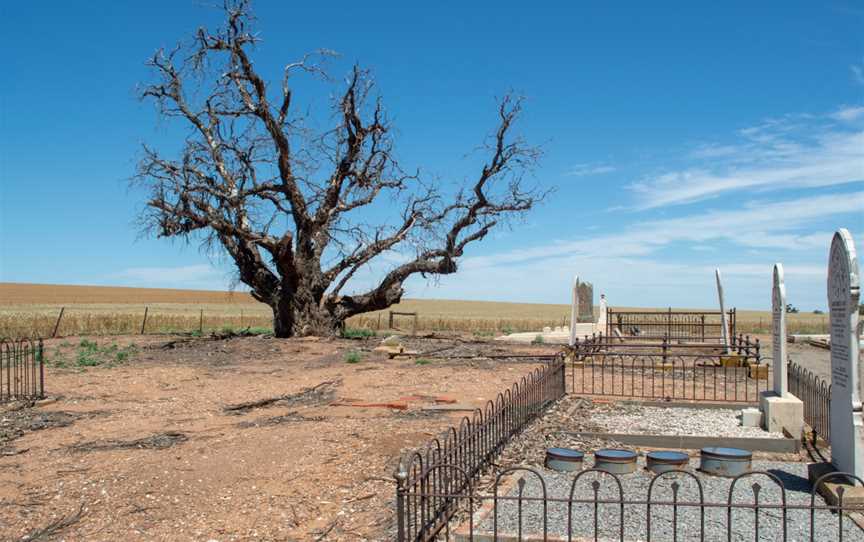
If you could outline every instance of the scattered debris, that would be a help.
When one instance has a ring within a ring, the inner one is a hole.
[[[78,511],[67,516],[64,516],[54,521],[43,527],[32,530],[21,538],[19,542],[34,542],[50,540],[63,531],[76,523],[82,518],[85,506],[83,504],[79,507]]]
[[[244,421],[237,424],[238,427],[245,428],[272,426],[290,423],[311,422],[318,422],[326,420],[326,418],[321,416],[307,417],[300,414],[296,411],[293,411],[286,414],[274,417],[262,418],[252,421]]]
[[[68,446],[68,451],[79,453],[95,451],[117,450],[122,449],[165,449],[188,440],[187,436],[181,432],[169,431],[142,438],[129,441],[119,440],[92,441]]]
[[[401,402],[371,403],[343,402],[334,402],[329,406],[343,406],[347,407],[372,408],[389,408],[399,410],[407,410],[408,406],[407,403]]]
[[[273,406],[277,404],[288,405],[309,405],[320,404],[332,400],[335,396],[335,388],[341,385],[342,379],[325,381],[315,386],[303,390],[297,393],[284,395],[231,405],[224,407],[223,411],[229,414],[243,414],[253,409]]]

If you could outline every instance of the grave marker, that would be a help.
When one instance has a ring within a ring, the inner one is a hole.
[[[576,343],[576,324],[578,320],[578,312],[579,296],[578,287],[579,281],[578,276],[574,276],[572,287],[572,298],[571,300],[572,304],[571,308],[570,329],[569,345],[572,346]]]
[[[721,324],[722,339],[726,354],[730,353],[729,326],[725,309],[724,296],[720,270],[717,268],[715,272],[721,317],[722,326]]]
[[[787,339],[786,316],[786,293],[783,267],[781,263],[775,263],[773,273],[772,304],[772,335],[773,341],[772,345],[773,367],[773,389],[776,394],[782,396],[787,395]]]
[[[857,330],[859,317],[858,312],[860,293],[859,268],[853,239],[847,229],[840,229],[834,234],[829,255],[827,293],[829,307],[831,374],[830,439],[832,463],[838,470],[864,477],[864,426],[859,378],[859,340]]]
[[[760,393],[760,409],[762,413],[762,427],[768,431],[780,433],[785,430],[797,438],[802,434],[803,426],[803,403],[801,399],[789,393],[787,385],[787,350],[786,315],[785,311],[786,303],[786,293],[783,267],[781,263],[774,264],[772,279],[772,331],[773,385],[771,390]]]

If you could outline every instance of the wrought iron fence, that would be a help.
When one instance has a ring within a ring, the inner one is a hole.
[[[645,338],[664,338],[696,341],[703,342],[717,342],[722,341],[722,319],[720,311],[674,311],[670,308],[666,311],[623,311],[610,308],[607,312],[607,335],[614,335],[616,330],[623,335],[637,336]],[[734,336],[736,331],[736,309],[731,309],[726,315],[729,326],[730,336]]]
[[[44,367],[43,344],[41,339],[34,340],[26,339],[0,339],[0,402],[21,399],[34,399],[44,397]]]
[[[698,352],[703,355],[711,355],[718,356],[726,352],[726,346],[722,344],[705,344],[683,343],[663,337],[659,339],[627,336],[611,336],[601,332],[590,335],[576,341],[572,348],[581,352],[592,352],[620,350],[640,350],[657,349],[660,355],[671,354],[678,352]],[[745,362],[756,363],[761,362],[761,341],[757,338],[742,334],[730,337],[729,352],[743,357]]]
[[[401,460],[395,476],[397,481],[397,522],[400,541],[432,539],[449,521],[456,510],[454,501],[445,495],[467,491],[470,486],[493,461],[510,438],[543,413],[550,404],[565,394],[565,365],[562,356],[557,358],[534,370],[486,405],[484,409],[476,409],[472,417],[463,417],[458,428],[452,426],[440,437],[429,442],[423,451],[414,451]],[[436,466],[447,463],[453,465],[465,476],[457,479],[447,475]]]
[[[439,529],[442,539],[458,541],[504,541],[651,540],[783,540],[863,540],[864,532],[848,515],[864,512],[864,506],[858,501],[844,503],[845,488],[840,486],[836,504],[826,504],[817,494],[817,488],[824,482],[864,483],[858,476],[835,472],[824,475],[810,487],[802,486],[796,478],[777,471],[753,471],[730,478],[723,494],[715,488],[709,497],[706,485],[691,471],[675,470],[656,475],[645,488],[636,485],[637,496],[626,495],[623,477],[598,469],[579,471],[568,485],[555,484],[557,496],[552,496],[552,481],[535,469],[520,467],[506,469],[498,475],[491,490],[481,493],[475,489],[469,472],[457,465],[440,464],[427,468],[426,472],[440,471],[444,489],[402,486],[397,496],[397,508],[404,509],[410,501],[446,501],[464,522],[459,526],[444,525]],[[397,542],[434,539],[436,534],[429,531],[405,531],[400,523]],[[464,487],[463,491],[447,491],[447,487]]]
[[[760,392],[767,390],[769,374],[766,367],[718,365],[716,356],[696,354],[655,354],[601,351],[572,360],[571,391],[578,394],[664,400],[685,400],[753,403],[758,402]]]
[[[830,443],[830,418],[831,384],[811,371],[791,361],[787,366],[788,391],[797,397],[803,402],[804,412],[804,420],[812,429],[812,439],[815,443],[818,436]]]
[[[572,368],[570,392],[580,394],[666,400],[678,399],[682,400],[754,403],[758,401],[759,393],[768,389],[769,367],[761,364],[761,344],[742,334],[732,339],[732,352],[737,356],[726,356],[724,347],[717,345],[676,344],[666,338],[652,342],[645,339],[620,340],[600,333],[576,341],[568,350]]]

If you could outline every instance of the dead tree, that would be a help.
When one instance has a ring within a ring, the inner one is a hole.
[[[308,114],[296,114],[291,79],[294,74],[326,77],[316,54],[285,66],[278,88],[271,88],[254,66],[251,54],[257,42],[247,1],[227,3],[225,26],[213,32],[201,28],[190,43],[170,51],[160,50],[148,61],[156,79],[142,88],[142,99],[154,100],[160,114],[187,125],[190,129],[178,157],[168,158],[145,144],[134,182],[145,185],[148,195],[142,220],[157,237],[199,239],[212,249],[224,250],[238,269],[238,279],[250,288],[252,297],[272,307],[275,333],[278,337],[336,333],[352,315],[383,309],[401,300],[405,280],[416,274],[432,277],[457,272],[457,262],[469,244],[482,240],[495,228],[529,210],[546,194],[525,186],[525,174],[535,165],[540,153],[511,134],[522,100],[508,95],[499,102],[497,127],[482,147],[487,157],[477,177],[458,190],[402,170],[395,156],[392,128],[369,73],[355,66],[333,102],[333,128],[322,132],[309,129]],[[367,292],[343,293],[357,272],[387,253],[393,263]]]

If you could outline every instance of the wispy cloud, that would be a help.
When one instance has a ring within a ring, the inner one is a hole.
[[[854,121],[864,116],[864,106],[844,106],[830,116],[836,120],[848,122]]]
[[[629,188],[637,199],[635,209],[647,209],[691,203],[721,196],[734,191],[758,191],[835,186],[864,180],[864,132],[857,121],[864,118],[864,106],[846,106],[830,114],[819,116],[800,114],[769,120],[758,125],[740,130],[736,144],[706,144],[689,153],[690,163],[681,168],[649,176],[631,184]]]
[[[616,167],[606,164],[576,164],[564,175],[569,176],[579,176],[600,175],[616,171]]]
[[[110,277],[125,284],[144,287],[194,288],[215,289],[224,289],[229,282],[225,273],[207,264],[197,264],[195,265],[168,267],[134,267],[123,270]]]
[[[864,85],[864,60],[859,64],[854,64],[850,66],[850,70],[852,74],[853,80],[860,85]]]
[[[622,232],[568,241],[558,242],[486,256],[467,258],[463,261],[463,267],[484,267],[542,259],[575,256],[583,258],[635,257],[646,256],[674,243],[682,242],[703,245],[708,242],[725,241],[747,248],[774,248],[792,251],[804,251],[828,246],[832,232],[797,232],[827,217],[833,218],[852,213],[860,213],[864,206],[864,190],[855,193],[835,194],[771,202],[752,201],[740,209],[702,212],[671,219],[636,222]]]

